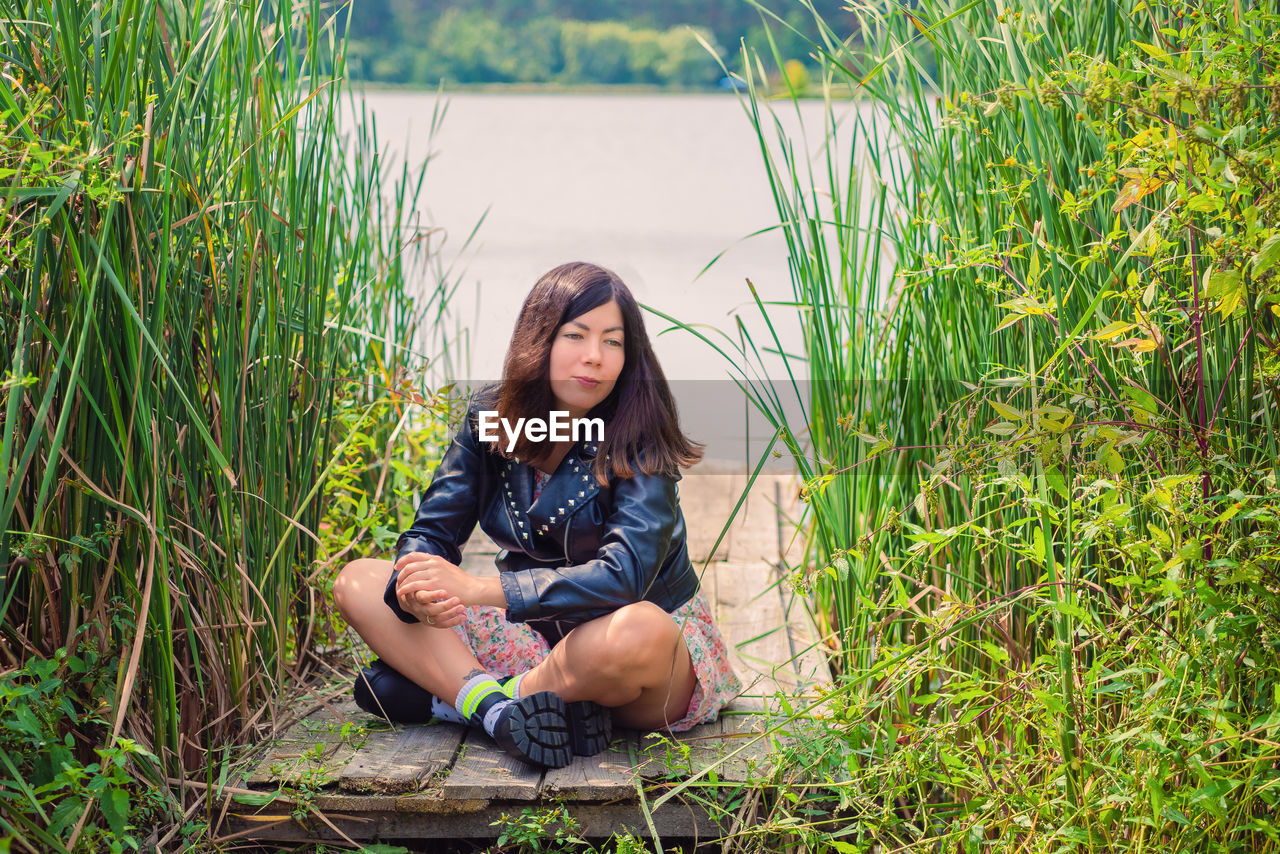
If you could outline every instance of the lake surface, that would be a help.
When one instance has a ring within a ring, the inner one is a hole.
[[[733,314],[738,311],[759,343],[768,335],[745,282],[750,278],[765,299],[791,299],[785,242],[778,233],[756,234],[776,226],[777,218],[759,144],[740,100],[731,94],[445,94],[445,115],[434,136],[430,132],[437,93],[377,92],[364,96],[385,153],[415,168],[427,162],[419,213],[424,223],[443,229],[440,259],[457,285],[454,318],[470,337],[466,363],[454,371],[473,381],[496,380],[520,303],[540,274],[567,260],[588,260],[613,269],[626,281],[640,302],[685,321],[733,331]],[[742,405],[723,358],[683,330],[657,335],[669,326],[655,315],[646,315],[647,327],[667,377],[675,382],[685,420],[727,423],[723,406],[730,405],[739,421]],[[801,123],[810,130],[809,151],[817,152],[823,141],[823,104],[806,101],[799,112],[787,101],[778,105],[779,120],[797,140]],[[774,319],[787,349],[797,351],[800,339],[794,311],[780,309]],[[440,272],[420,271],[423,289],[434,288]],[[463,244],[479,222],[471,245]],[[768,373],[784,376],[776,363]]]

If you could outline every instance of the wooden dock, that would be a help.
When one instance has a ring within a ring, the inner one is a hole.
[[[732,529],[712,553],[714,543],[745,485],[746,477],[703,463],[681,481],[681,499],[690,533],[690,548],[699,569],[707,561],[702,583],[730,649],[745,691],[716,722],[674,737],[619,731],[608,750],[560,769],[539,770],[506,756],[483,732],[455,725],[391,726],[358,710],[348,696],[317,707],[260,752],[250,771],[220,795],[221,834],[264,841],[326,840],[356,842],[497,837],[501,816],[560,806],[572,816],[584,838],[606,838],[624,828],[644,838],[711,840],[733,831],[734,819],[727,795],[766,770],[772,758],[762,711],[780,691],[792,697],[831,677],[818,645],[806,601],[781,580],[780,558],[797,561],[801,544],[792,542],[798,510],[793,479],[780,475],[759,478]],[[472,544],[463,567],[476,572],[492,571],[493,544]],[[664,793],[693,775],[714,783],[715,792],[702,787],[654,806]]]

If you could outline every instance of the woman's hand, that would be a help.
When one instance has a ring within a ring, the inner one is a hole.
[[[399,570],[396,593],[402,607],[423,622],[441,628],[454,627],[462,622],[465,607],[488,604],[506,606],[498,580],[475,578],[440,556],[416,552],[404,556],[396,561],[395,568]]]

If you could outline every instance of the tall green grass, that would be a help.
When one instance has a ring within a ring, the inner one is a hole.
[[[1278,555],[1275,409],[1280,197],[1274,180],[1280,110],[1274,13],[1264,4],[1084,2],[956,3],[927,0],[909,8],[859,2],[860,33],[824,32],[812,48],[825,70],[816,90],[830,108],[817,158],[776,117],[805,92],[776,98],[763,85],[769,60],[755,62],[746,103],[789,250],[793,300],[758,306],[777,335],[723,351],[739,365],[739,381],[774,423],[807,483],[811,553],[794,578],[813,587],[843,681],[836,700],[842,744],[813,759],[827,778],[849,775],[831,796],[867,824],[842,840],[926,848],[945,839],[967,851],[998,837],[1024,849],[1255,850],[1280,842],[1267,816],[1275,807],[1280,648],[1274,588]],[[787,359],[789,382],[755,379],[788,322],[801,326],[804,355]],[[840,127],[833,118],[854,98],[862,108]],[[787,416],[792,396],[805,415]]]
[[[267,725],[286,680],[308,666],[308,652],[327,631],[321,524],[326,480],[355,436],[381,447],[405,424],[399,401],[414,396],[420,359],[411,350],[422,317],[440,312],[444,290],[415,303],[406,289],[406,268],[426,244],[403,216],[421,186],[407,169],[396,175],[377,159],[370,126],[350,118],[341,130],[344,33],[331,3],[273,0],[244,4],[155,0],[0,0],[0,264],[5,309],[0,317],[0,622],[2,667],[23,677],[32,661],[49,659],[73,716],[44,720],[82,761],[126,736],[155,755],[136,769],[154,784],[200,772],[213,784],[219,746],[230,745]],[[57,814],[45,834],[74,844],[98,796],[63,780],[78,808]],[[0,807],[12,832],[34,834],[42,796],[8,789]]]

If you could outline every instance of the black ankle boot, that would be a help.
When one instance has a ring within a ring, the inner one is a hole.
[[[566,703],[566,717],[570,730],[572,748],[576,756],[592,756],[604,750],[610,742],[612,734],[611,713],[608,708],[588,700]]]
[[[432,719],[432,694],[376,658],[368,667],[362,668],[354,682],[354,698],[358,707],[368,713],[396,723],[412,724],[427,723]]]
[[[570,728],[564,703],[560,697],[552,692],[539,692],[507,703],[499,714],[493,737],[497,744],[512,756],[533,764],[553,768],[563,767],[571,762],[574,755]]]

